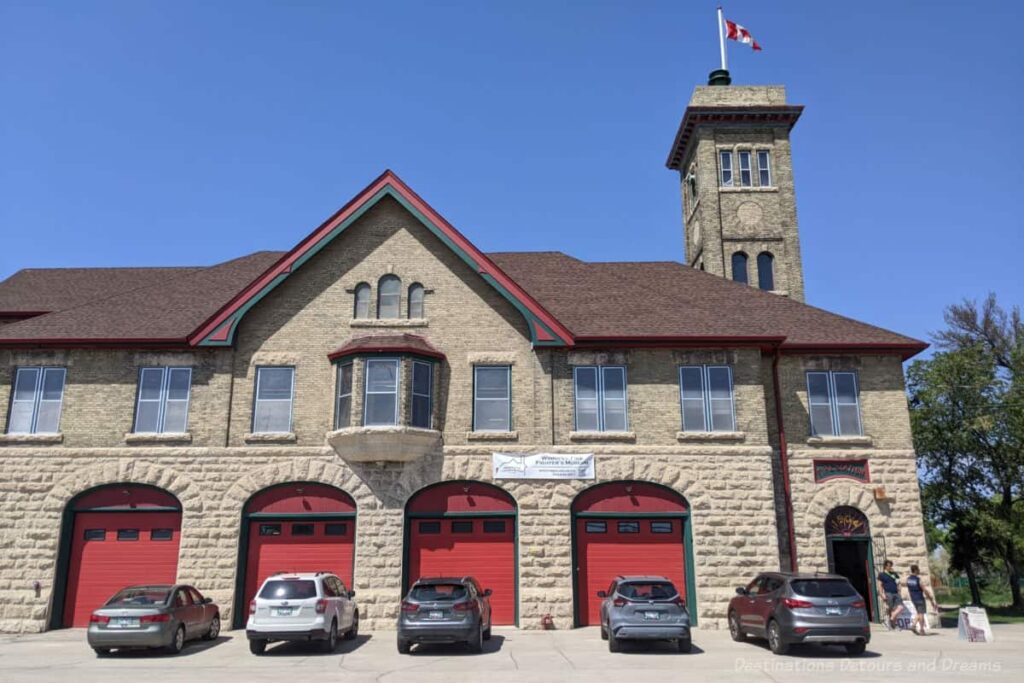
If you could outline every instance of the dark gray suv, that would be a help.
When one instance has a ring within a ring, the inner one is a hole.
[[[402,603],[398,622],[397,645],[399,653],[408,654],[415,643],[449,643],[464,642],[475,652],[483,651],[483,640],[489,640],[491,636],[491,608],[489,598],[491,590],[481,588],[475,578],[469,576],[458,578],[449,577],[423,578],[417,580]]]
[[[776,654],[785,654],[791,645],[801,643],[842,644],[850,655],[862,655],[870,638],[870,629],[865,602],[845,577],[839,575],[768,572],[759,575],[745,587],[738,587],[729,605],[728,618],[730,633],[734,641],[743,641],[748,634],[767,638],[770,649]]]

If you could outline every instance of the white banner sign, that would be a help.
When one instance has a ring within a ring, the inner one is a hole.
[[[978,607],[963,607],[959,610],[958,627],[958,635],[959,639],[971,642],[993,642],[992,630],[988,618],[986,609]]]
[[[528,454],[515,454],[493,453],[492,457],[493,479],[595,479],[594,454],[564,454],[550,453]]]

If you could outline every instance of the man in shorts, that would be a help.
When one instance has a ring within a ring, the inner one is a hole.
[[[926,598],[937,612],[937,607],[932,595],[924,585],[920,574],[919,565],[914,564],[910,566],[911,574],[906,581],[908,592],[916,613],[912,629],[915,634],[925,635],[927,627],[926,610]]]
[[[887,559],[883,565],[883,570],[877,577],[879,587],[884,597],[884,601],[888,612],[885,624],[890,629],[895,628],[895,618],[906,609],[900,596],[899,575],[893,569],[893,562]]]

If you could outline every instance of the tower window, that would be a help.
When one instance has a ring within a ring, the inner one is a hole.
[[[732,152],[727,150],[722,150],[720,153],[720,161],[721,185],[724,187],[733,187],[733,163]]]
[[[740,183],[742,187],[750,187],[752,184],[751,161],[751,152],[748,150],[739,151]]]
[[[424,289],[422,285],[418,283],[414,283],[409,287],[408,294],[408,318],[413,319],[420,319],[424,317]]]
[[[355,287],[354,308],[354,318],[359,319],[365,319],[370,317],[370,285],[366,283],[360,283]]]
[[[696,169],[692,168],[686,178],[686,182],[689,195],[689,210],[693,211],[696,205],[698,196],[698,190]]]
[[[748,276],[747,269],[748,257],[746,253],[740,251],[734,253],[731,258],[732,266],[732,279],[737,282],[744,284],[748,284]]]
[[[400,318],[401,281],[396,275],[386,275],[380,278],[378,285],[378,302],[377,317],[384,319]]]
[[[765,251],[760,253],[757,258],[758,276],[758,284],[760,289],[768,291],[774,290],[774,279],[773,268],[774,256],[769,252]]]
[[[759,185],[762,187],[770,187],[772,184],[771,178],[770,157],[770,152],[767,150],[759,150],[757,153],[757,161],[759,176]]]

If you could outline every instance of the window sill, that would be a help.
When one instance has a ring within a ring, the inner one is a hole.
[[[835,446],[853,446],[870,447],[874,444],[871,436],[813,436],[808,438],[807,443],[810,446],[828,447]]]
[[[298,440],[295,433],[250,433],[243,436],[246,443],[264,443],[271,444],[294,443]]]
[[[399,318],[389,319],[350,319],[350,327],[359,328],[381,328],[396,327],[401,328],[424,327],[428,327],[428,320],[423,318],[411,319],[403,319]]]
[[[778,192],[779,188],[775,186],[762,187],[760,186],[733,186],[727,187],[719,186],[719,191],[725,193],[750,192]]]
[[[636,432],[607,431],[605,432],[595,431],[572,431],[569,436],[570,441],[577,442],[588,442],[592,441],[603,442],[623,442],[632,443],[636,441]]]
[[[732,431],[702,432],[692,431],[680,431],[675,435],[678,442],[739,442],[744,441],[746,436],[744,432]]]
[[[467,441],[518,441],[518,431],[471,431],[466,434]]]
[[[173,444],[188,443],[192,443],[192,435],[188,432],[171,432],[167,433],[127,433],[123,436],[126,444],[153,444],[168,443]]]
[[[326,436],[327,442],[343,460],[351,462],[412,462],[438,450],[442,441],[440,431],[406,426],[383,426],[367,427],[363,426],[346,428],[328,432]]]
[[[22,444],[26,445],[59,444],[63,442],[63,433],[47,433],[43,434],[35,433],[9,433],[0,435],[0,444],[12,444],[17,445]]]

